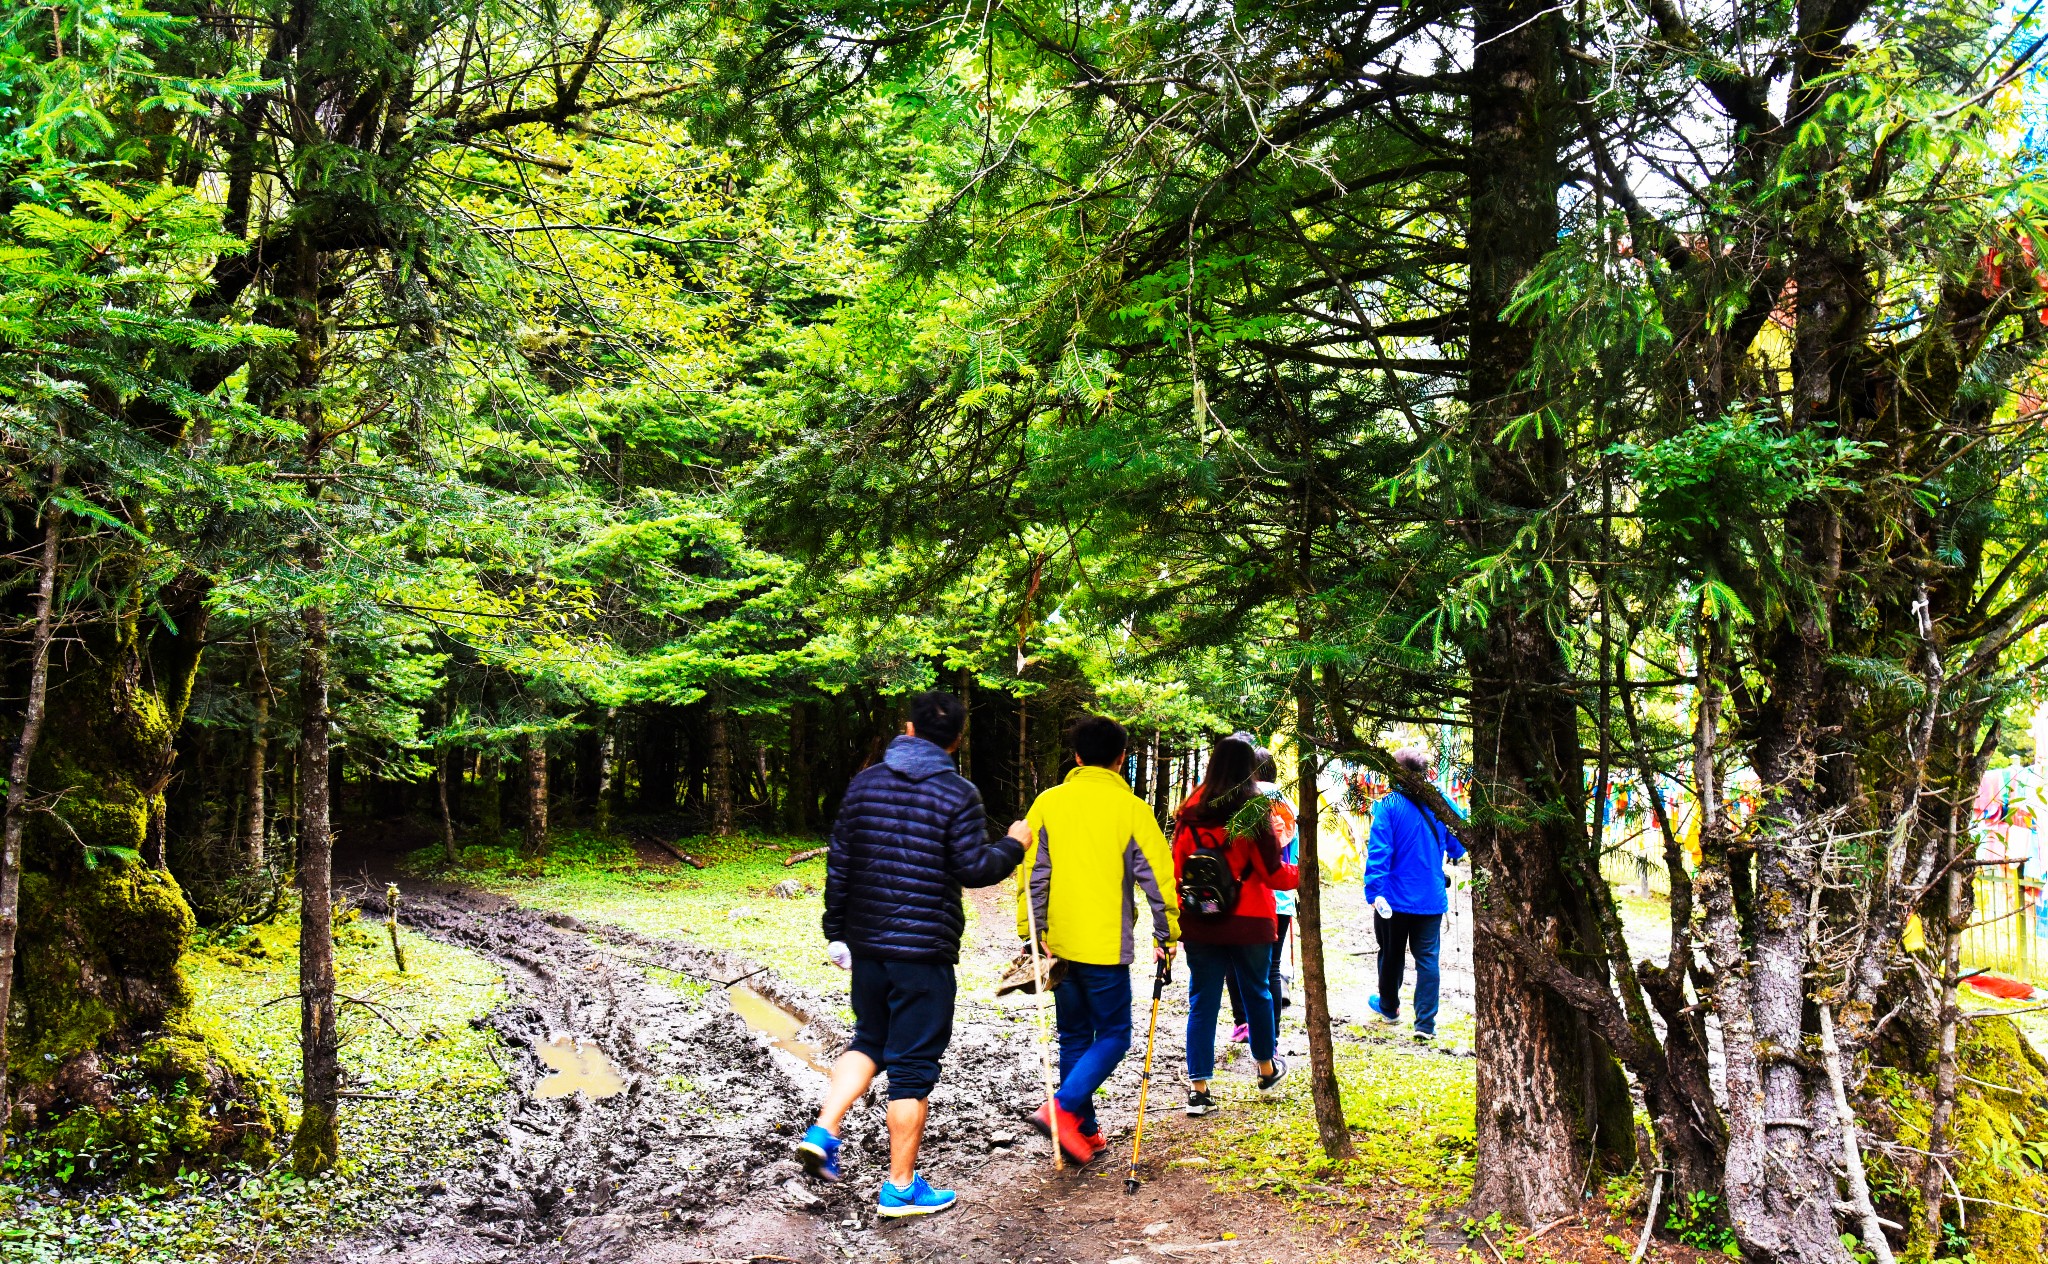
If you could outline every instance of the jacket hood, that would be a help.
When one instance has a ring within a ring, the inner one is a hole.
[[[929,740],[907,735],[894,738],[885,753],[883,762],[894,771],[913,780],[926,780],[941,773],[955,771],[954,759],[945,750]]]

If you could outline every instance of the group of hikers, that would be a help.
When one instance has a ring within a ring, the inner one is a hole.
[[[1184,948],[1190,986],[1185,1048],[1189,1116],[1213,1112],[1216,1027],[1226,992],[1233,1006],[1233,1039],[1248,1045],[1261,1092],[1279,1085],[1289,1070],[1277,1047],[1286,977],[1282,970],[1298,882],[1295,812],[1276,783],[1272,756],[1242,732],[1215,742],[1200,783],[1173,814],[1171,838],[1124,777],[1128,734],[1114,719],[1082,715],[1065,732],[1074,767],[1001,836],[990,837],[979,792],[954,766],[967,715],[959,698],[934,690],[914,697],[904,733],[849,783],[828,846],[823,926],[831,959],[849,971],[854,1036],[832,1067],[818,1118],[798,1144],[798,1159],[817,1179],[840,1179],[841,1122],[879,1074],[887,1072],[889,1169],[877,1196],[877,1214],[889,1218],[941,1212],[957,1203],[956,1192],[933,1188],[916,1166],[930,1098],[951,1037],[960,944],[965,922],[961,891],[1016,878],[1018,937],[1057,973],[1031,974],[1052,988],[1058,1044],[1058,1084],[1030,1120],[1072,1162],[1086,1165],[1108,1146],[1096,1117],[1095,1096],[1133,1046],[1131,970],[1149,931],[1149,959],[1161,983]],[[1380,947],[1379,990],[1367,1004],[1382,1022],[1397,1022],[1405,957],[1415,961],[1414,1030],[1419,1039],[1435,1036],[1441,918],[1448,908],[1442,866],[1465,853],[1457,838],[1425,808],[1398,791],[1380,801],[1369,836],[1365,884]],[[1430,776],[1429,755],[1409,749],[1396,757],[1417,778]]]

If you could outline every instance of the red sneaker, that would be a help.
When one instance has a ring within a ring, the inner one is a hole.
[[[1086,1164],[1095,1157],[1098,1147],[1080,1133],[1078,1118],[1058,1106],[1056,1102],[1047,1102],[1029,1117],[1029,1124],[1042,1135],[1054,1136],[1056,1126],[1058,1144],[1068,1159],[1077,1164]]]
[[[1095,1155],[1098,1155],[1109,1148],[1109,1139],[1103,1134],[1099,1132],[1092,1134],[1084,1134],[1083,1139],[1087,1141],[1092,1145]]]

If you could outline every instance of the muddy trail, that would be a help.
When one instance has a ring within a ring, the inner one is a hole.
[[[844,1000],[797,989],[745,957],[527,909],[492,894],[413,880],[400,907],[410,928],[479,953],[504,970],[508,997],[489,1018],[509,1080],[500,1121],[475,1138],[474,1163],[435,1182],[373,1238],[340,1243],[305,1258],[317,1262],[690,1264],[701,1261],[1094,1261],[1195,1258],[1290,1261],[1325,1258],[1332,1242],[1300,1228],[1275,1199],[1218,1196],[1208,1178],[1203,1122],[1182,1118],[1178,1070],[1184,1010],[1163,1010],[1141,1191],[1123,1191],[1138,1060],[1128,1059],[1104,1094],[1103,1124],[1119,1144],[1088,1169],[1053,1172],[1045,1143],[1022,1122],[1043,1094],[1028,1005],[962,994],[953,1043],[935,1095],[920,1168],[963,1194],[961,1206],[941,1217],[879,1222],[873,1211],[874,1186],[887,1165],[880,1088],[846,1120],[846,1181],[832,1186],[805,1179],[791,1149],[814,1113],[828,1064],[849,1035],[837,1017]],[[382,915],[380,884],[366,886],[359,901],[367,914]]]

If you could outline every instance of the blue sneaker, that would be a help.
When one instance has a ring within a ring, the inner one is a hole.
[[[944,1211],[954,1205],[958,1196],[953,1190],[934,1190],[921,1174],[916,1174],[909,1189],[902,1189],[885,1179],[881,1184],[876,1213],[883,1218],[895,1218],[931,1214]]]
[[[1382,1021],[1390,1024],[1398,1022],[1397,1016],[1389,1013],[1382,1007],[1381,1000],[1378,994],[1373,994],[1368,997],[1367,1004],[1372,1013]]]
[[[828,1181],[838,1181],[841,1176],[839,1161],[841,1141],[820,1125],[814,1124],[808,1130],[797,1146],[797,1158],[812,1177]]]

